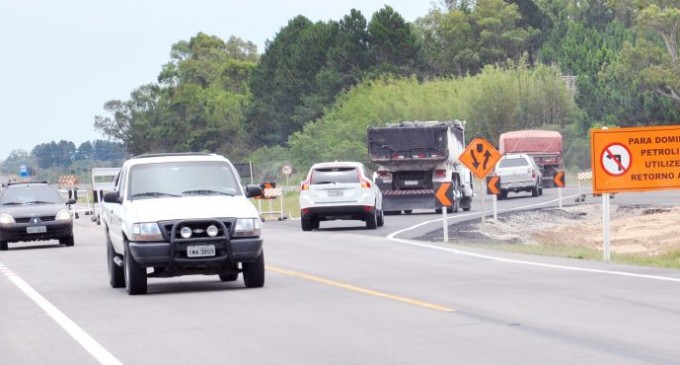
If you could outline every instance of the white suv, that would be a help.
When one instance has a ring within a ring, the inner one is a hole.
[[[498,199],[506,199],[509,192],[529,192],[535,197],[543,194],[542,173],[539,167],[531,156],[526,154],[505,154],[496,165],[494,173],[500,177],[500,181],[501,193]]]
[[[367,169],[360,162],[328,162],[316,164],[312,166],[305,181],[301,183],[300,199],[301,219],[302,231],[308,231],[319,228],[320,221],[339,220],[365,220],[367,229],[374,229],[385,224],[382,206],[382,194]]]
[[[262,195],[262,189],[256,185],[249,185],[243,190],[239,176],[231,162],[222,156],[202,153],[178,153],[143,155],[129,159],[123,165],[115,181],[114,191],[104,194],[103,218],[107,240],[107,254],[110,284],[113,288],[126,287],[129,294],[144,294],[147,290],[147,277],[169,277],[191,274],[218,274],[221,281],[235,281],[242,272],[246,287],[263,287],[265,276],[263,242],[261,235],[262,222],[256,209],[247,198]]]

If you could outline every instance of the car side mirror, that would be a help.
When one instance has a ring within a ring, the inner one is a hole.
[[[76,203],[77,202],[76,199],[70,198],[72,199],[68,199],[65,203],[67,205],[72,205]]]
[[[261,196],[263,195],[263,191],[261,186],[254,184],[250,184],[246,186],[246,197],[249,198]]]
[[[122,201],[118,192],[116,191],[109,191],[111,192],[106,192],[104,195],[104,202],[109,203],[118,203],[118,204],[122,203]]]

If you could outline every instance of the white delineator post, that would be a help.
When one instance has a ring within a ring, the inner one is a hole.
[[[443,234],[444,236],[443,241],[444,243],[448,243],[449,239],[448,232],[447,213],[447,206],[442,206],[442,212],[443,230]]]
[[[559,187],[558,190],[558,194],[559,208],[561,208],[563,207],[562,198],[562,187]],[[580,197],[580,194],[579,195]]]
[[[608,262],[611,258],[610,247],[610,195],[611,194],[607,193],[602,194],[603,220],[603,260]]]

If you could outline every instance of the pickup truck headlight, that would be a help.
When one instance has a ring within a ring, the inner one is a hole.
[[[157,223],[137,223],[132,225],[132,233],[130,239],[132,241],[162,241],[164,240],[159,227]]]
[[[262,223],[259,218],[240,218],[236,220],[234,233],[234,237],[259,237],[261,233],[261,227]]]
[[[71,213],[66,209],[62,209],[56,214],[55,219],[57,221],[68,221],[72,219]]]
[[[0,213],[0,224],[11,224],[15,223],[14,217],[6,213]]]

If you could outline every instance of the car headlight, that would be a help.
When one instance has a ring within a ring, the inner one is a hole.
[[[71,213],[67,210],[69,209],[62,209],[56,214],[55,219],[55,220],[60,221],[68,221],[72,219]]]
[[[261,227],[262,223],[259,218],[240,218],[236,220],[234,232],[234,237],[259,237],[261,233]]]
[[[164,240],[159,227],[157,223],[137,223],[132,225],[132,233],[130,237],[131,241],[162,241]]]
[[[14,217],[6,213],[0,213],[0,224],[11,224],[15,223]]]

